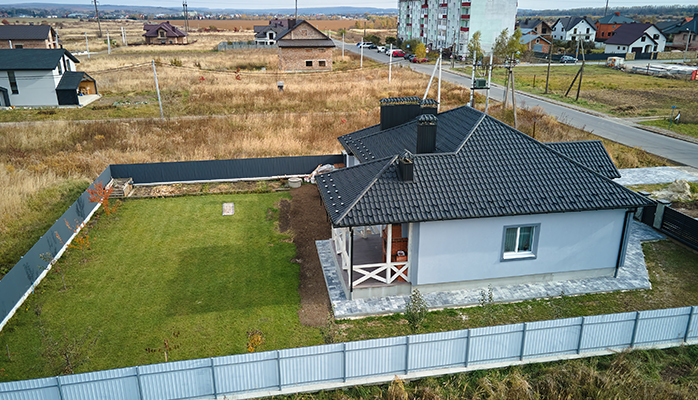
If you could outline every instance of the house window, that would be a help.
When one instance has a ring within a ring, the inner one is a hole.
[[[10,86],[12,94],[19,94],[17,83],[17,82],[14,71],[7,71],[8,79],[10,83]]]
[[[656,44],[653,49],[653,51],[655,51],[656,52],[658,48],[658,47]]]
[[[306,60],[305,63],[306,67],[312,67],[313,65],[313,61],[311,60]]]
[[[590,28],[586,28],[586,33],[590,33]]]
[[[63,70],[60,60],[57,67],[58,69],[59,75],[63,74]]]
[[[504,227],[504,235],[502,249],[502,261],[508,260],[530,258],[536,258],[538,236],[540,228],[540,224],[533,224],[535,225],[507,226]]]
[[[158,30],[158,37],[161,38],[165,38],[166,36],[166,32],[164,30],[160,30],[159,32]]]
[[[318,62],[318,66],[321,67],[326,67],[326,61],[324,60],[319,60]]]
[[[23,49],[23,44],[15,44],[14,47],[16,49]]]
[[[646,37],[644,35],[641,39],[642,42],[645,42],[646,41]]]

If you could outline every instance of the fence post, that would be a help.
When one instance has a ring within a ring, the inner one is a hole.
[[[692,306],[689,315],[689,317],[686,330],[684,335],[683,342],[686,343],[690,332],[690,328],[693,320],[693,316],[695,312],[695,306]]]
[[[281,392],[282,388],[282,383],[281,368],[281,364],[280,351],[278,350],[276,351],[277,359],[277,375],[279,383],[279,389]]]
[[[520,361],[522,361],[524,356],[525,348],[526,331],[527,323],[523,323],[523,327],[522,338],[520,356]]]
[[[139,399],[142,400],[143,398],[142,386],[141,382],[140,373],[140,366],[136,366],[136,372],[137,384],[139,395]]]
[[[577,350],[577,354],[580,354],[581,350],[581,346],[582,342],[584,329],[585,317],[583,316],[581,321],[579,338],[578,343]]]
[[[409,356],[410,340],[410,336],[406,336],[406,342],[405,361],[405,374],[407,375],[409,372]]]
[[[60,400],[64,400],[64,396],[59,376],[56,376],[55,378],[59,394],[59,396]]]
[[[657,208],[655,214],[653,225],[654,229],[661,229],[662,224],[663,220],[663,216],[665,208],[669,206],[671,203],[665,200],[658,200],[657,203]]]
[[[346,346],[346,342],[343,342],[343,350],[342,348],[343,354],[343,382],[346,382],[347,380],[347,357]]]
[[[216,379],[214,362],[213,358],[210,358],[211,364],[211,369],[212,379],[213,389],[214,399],[218,399],[217,394]]]
[[[468,368],[468,362],[470,349],[471,343],[471,330],[469,329],[468,328],[467,333],[465,347],[465,352],[464,367]]]
[[[640,311],[637,311],[636,314],[635,322],[631,339],[630,348],[634,347],[638,329],[640,317]]]

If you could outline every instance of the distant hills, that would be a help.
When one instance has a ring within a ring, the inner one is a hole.
[[[375,15],[378,14],[397,14],[397,8],[351,7],[321,7],[299,8],[297,13],[305,15],[314,14],[337,15],[351,14],[354,15],[367,13]],[[87,4],[64,4],[42,3],[27,3],[0,5],[0,11],[12,9],[55,11],[67,12],[94,13],[94,8],[90,3],[84,2]],[[129,6],[121,5],[99,4],[99,12],[120,12],[144,14],[170,14],[182,12],[182,7],[176,7],[170,8],[164,7],[142,6]],[[296,10],[292,8],[246,9],[218,9],[195,7],[190,6],[188,10],[199,12],[203,14],[266,14],[293,14]]]

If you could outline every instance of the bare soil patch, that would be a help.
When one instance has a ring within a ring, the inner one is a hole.
[[[684,214],[688,215],[693,218],[698,218],[698,201],[690,201],[686,202],[673,202],[671,208]]]
[[[300,266],[300,273],[299,292],[301,299],[301,307],[298,313],[301,324],[309,326],[324,326],[327,320],[327,316],[331,309],[329,298],[315,244],[315,240],[324,240],[331,237],[330,224],[327,220],[316,185],[303,185],[299,188],[291,190],[292,199],[290,210],[290,224],[297,251],[296,260]],[[283,219],[284,209],[280,209],[280,226]]]

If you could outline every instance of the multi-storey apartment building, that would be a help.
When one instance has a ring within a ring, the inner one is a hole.
[[[477,31],[481,32],[481,43],[486,52],[490,50],[496,37],[507,27],[512,34],[515,26],[517,7],[517,0],[399,0],[398,37],[404,40],[415,39],[421,40],[429,48],[435,50],[441,48],[449,48],[455,43],[455,53],[464,54],[470,36]]]

